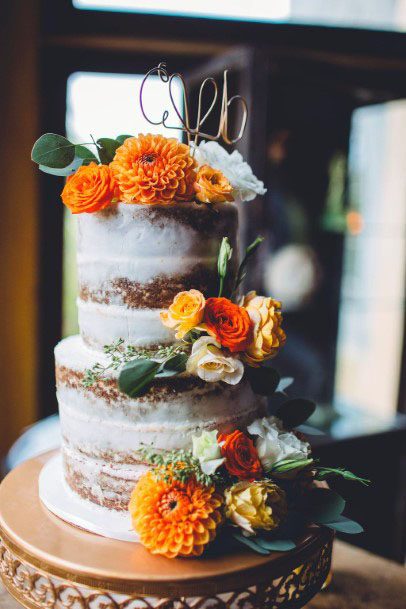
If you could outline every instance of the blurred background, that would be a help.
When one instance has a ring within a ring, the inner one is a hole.
[[[406,520],[406,352],[405,329],[406,239],[406,0],[221,0],[170,0],[15,0],[1,4],[1,168],[3,192],[1,222],[1,394],[0,455],[8,469],[33,450],[44,450],[59,443],[56,418],[46,419],[56,413],[53,347],[63,337],[76,332],[75,222],[60,203],[61,179],[39,173],[29,159],[33,141],[43,132],[65,133],[75,142],[153,129],[142,119],[138,105],[138,90],[145,71],[166,59],[169,71],[183,72],[193,101],[201,81],[208,75],[221,79],[224,67],[230,68],[229,91],[246,96],[250,111],[248,127],[239,148],[269,189],[265,197],[242,208],[241,238],[246,244],[260,232],[266,239],[260,256],[250,270],[250,286],[283,300],[288,341],[276,365],[283,375],[295,377],[291,393],[314,398],[319,405],[312,421],[316,454],[328,465],[338,463],[374,480],[370,489],[339,489],[353,501],[351,515],[365,524],[367,533],[351,541],[399,561],[405,560]],[[165,101],[157,82],[149,88],[149,115],[161,116]],[[28,426],[45,419],[20,439],[6,458],[11,446]]]

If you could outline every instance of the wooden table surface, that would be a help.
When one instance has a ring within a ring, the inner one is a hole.
[[[333,568],[333,580],[328,590],[319,594],[307,605],[307,609],[406,609],[406,569],[399,565],[376,556],[337,540],[334,545]],[[6,591],[0,583],[0,609],[16,609],[20,606]]]

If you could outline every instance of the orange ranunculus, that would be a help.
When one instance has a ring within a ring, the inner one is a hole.
[[[122,198],[125,202],[150,204],[157,203],[170,203],[174,201],[191,201],[194,197],[193,185],[195,178],[195,170],[196,162],[190,155],[190,150],[188,146],[173,138],[166,138],[160,135],[141,134],[137,137],[129,137],[116,151],[115,156],[110,166],[118,183]]]
[[[198,171],[194,185],[194,188],[196,192],[196,198],[200,201],[206,203],[219,203],[227,201],[233,201],[234,199],[232,195],[232,186],[222,172],[213,168],[208,165],[203,165]]]
[[[232,352],[244,351],[251,337],[251,320],[246,310],[236,304],[232,303],[229,299],[222,297],[212,297],[206,300],[203,321],[203,327],[223,346],[227,348]]]
[[[117,186],[109,167],[105,165],[100,165],[92,162],[88,165],[81,165],[73,176],[68,177],[61,195],[63,203],[75,214],[86,212],[91,213],[101,210],[109,206],[115,197]]]
[[[149,471],[140,478],[132,494],[129,505],[129,509],[135,531],[139,534],[141,543],[154,554],[160,554],[170,558],[200,556],[209,542],[215,538],[218,526],[223,522],[222,510],[223,498],[217,493],[214,486],[208,487],[197,483],[195,479],[191,477],[186,483],[173,479],[166,480]]]
[[[236,430],[230,434],[219,434],[218,439],[220,446],[222,455],[225,459],[225,464],[226,468],[230,474],[244,480],[251,480],[259,478],[263,475],[263,470],[254,443],[249,437],[239,430]]]
[[[179,292],[174,299],[168,310],[161,313],[160,316],[162,322],[166,327],[177,329],[176,338],[181,339],[192,329],[200,323],[203,317],[205,303],[205,299],[202,293],[194,289],[190,289],[192,290]]]

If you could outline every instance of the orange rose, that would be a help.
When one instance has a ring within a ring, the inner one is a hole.
[[[115,197],[116,184],[109,167],[105,165],[100,165],[92,162],[88,165],[81,165],[74,175],[68,177],[61,195],[63,203],[75,214],[86,212],[91,213],[101,210],[109,206]]]
[[[192,329],[200,323],[203,317],[205,303],[205,299],[202,293],[192,288],[191,290],[178,293],[167,311],[161,312],[160,317],[163,324],[167,327],[177,329],[176,338],[181,339]]]
[[[161,203],[170,203],[174,201],[191,201],[194,197],[193,185],[195,178],[195,170],[196,162],[190,155],[190,150],[188,146],[173,138],[166,138],[160,135],[141,134],[137,137],[129,137],[116,151],[114,159],[110,166],[117,181],[124,201],[131,203],[142,203],[146,204]]]
[[[219,434],[218,439],[222,455],[225,459],[225,464],[226,468],[230,474],[244,480],[250,480],[262,477],[263,472],[257,451],[252,440],[241,431],[236,430],[230,434]]]
[[[227,348],[232,352],[244,351],[251,337],[251,320],[246,310],[230,301],[229,299],[222,297],[218,298],[212,297],[207,299],[203,317],[204,327],[221,345]]]
[[[231,193],[232,191],[232,186],[228,180],[221,171],[214,169],[208,165],[203,165],[199,170],[194,184],[194,188],[196,192],[196,198],[200,201],[206,203],[219,203],[227,201],[233,201],[234,199]]]

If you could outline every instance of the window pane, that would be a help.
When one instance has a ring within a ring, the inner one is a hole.
[[[102,73],[76,72],[69,77],[67,85],[67,103],[66,130],[68,138],[77,143],[92,143],[92,137],[96,140],[100,137],[114,137],[120,134],[157,133],[169,134],[173,137],[181,138],[181,131],[169,131],[161,126],[150,125],[143,117],[139,107],[139,91],[143,75],[109,74]],[[76,303],[77,289],[76,262],[76,218],[66,210],[64,220],[63,300],[63,322],[62,327],[63,337],[78,332]],[[162,116],[163,111],[171,107],[167,89],[157,76],[151,76],[144,90],[144,103],[146,114],[157,122]],[[174,83],[174,96],[178,109],[182,111],[182,100],[179,85]],[[167,123],[171,125],[179,125],[179,120],[171,110]]]
[[[346,237],[345,246],[338,343],[336,385],[336,394],[338,401],[358,405],[378,415],[390,414],[396,410],[403,336],[404,311],[406,242],[406,176],[404,170],[404,160],[406,156],[406,101],[400,101],[359,109],[354,114],[350,150],[349,181],[351,205],[358,217]]]
[[[192,3],[188,0],[171,0],[170,4],[167,0],[121,0],[73,0],[73,4],[76,8],[121,11],[127,11],[143,13],[152,13],[201,17],[207,17],[256,21],[271,21],[286,18],[289,14],[290,0],[273,0],[269,2],[262,0],[252,0],[248,2],[244,0],[201,0],[196,0]]]
[[[196,0],[192,3],[188,0],[123,0],[73,0],[73,5],[79,9],[90,9],[168,15],[179,15],[191,17],[264,22],[275,22],[279,21],[306,24],[405,31],[406,27],[406,0],[327,0],[252,0],[248,2],[244,0]]]

